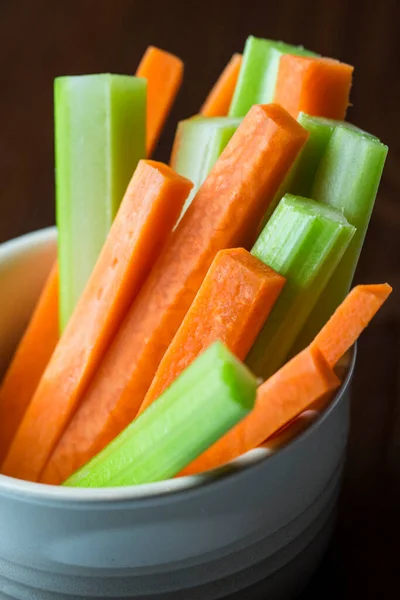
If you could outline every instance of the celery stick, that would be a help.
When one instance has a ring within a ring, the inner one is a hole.
[[[189,206],[199,188],[204,181],[222,152],[237,129],[242,119],[236,119],[224,117],[195,117],[180,122],[178,126],[176,136],[178,143],[172,166],[180,175],[184,176],[193,182],[194,186],[183,207],[182,216]]]
[[[339,127],[345,128],[363,135],[370,136],[351,123],[308,115],[304,113],[300,113],[297,120],[309,133],[309,137],[296,162],[291,171],[293,172],[290,184],[290,193],[297,195],[304,196],[316,199],[313,194],[313,190],[314,180],[321,161],[326,151],[334,131]]]
[[[295,46],[276,41],[249,36],[246,41],[241,68],[229,112],[229,117],[244,117],[253,104],[267,104],[273,101],[278,73],[280,57],[284,54],[291,54],[309,56],[317,56],[316,54],[305,49],[301,46]]]
[[[60,321],[62,330],[67,322],[94,266],[126,188],[139,160],[145,156],[146,81],[135,77],[105,74],[81,76],[63,77],[55,79],[55,150],[56,172],[56,205],[60,278]]]
[[[253,247],[252,254],[287,278],[287,282],[249,354],[246,362],[251,370],[261,377],[267,378],[280,368],[286,359],[293,343],[316,302],[321,292],[340,260],[354,234],[355,230],[338,211],[315,201],[287,194],[283,198]]]
[[[347,294],[350,289],[369,223],[387,154],[388,148],[372,135],[346,125],[336,127],[316,175],[312,191],[313,198],[341,211],[347,220],[356,228],[356,232],[344,255],[309,318],[295,345],[296,351],[304,348],[315,336]]]
[[[292,167],[282,183],[273,200],[270,204],[264,217],[262,225],[265,226],[279,202],[285,194],[289,193],[305,197],[311,197],[311,191],[316,171],[333,132],[335,125],[341,122],[319,117],[311,116],[301,112],[298,117],[298,121],[309,133],[309,137],[305,145],[296,159]]]
[[[220,342],[216,342],[200,355],[152,405],[147,409],[107,447],[90,462],[67,480],[63,485],[85,487],[108,487],[130,485],[153,482],[173,477],[196,458],[250,412],[255,403],[257,380],[243,364]]]
[[[273,200],[270,204],[263,220],[263,227],[272,214],[279,202],[286,193],[313,198],[312,192],[315,176],[320,163],[335,129],[340,126],[351,129],[360,133],[364,133],[362,130],[347,122],[333,120],[321,117],[312,116],[301,112],[298,117],[298,121],[309,133],[309,137],[306,143],[279,189]]]

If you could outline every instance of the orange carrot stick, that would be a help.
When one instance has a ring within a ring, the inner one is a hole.
[[[344,120],[349,103],[350,87],[351,89],[353,67],[332,59],[298,56],[288,54],[281,56],[275,93],[274,102],[281,104],[295,119],[301,111],[307,114],[340,120]]]
[[[221,250],[216,256],[196,296],[180,327],[163,358],[139,411],[145,410],[177,377],[204,350],[215,341],[222,341],[239,359],[244,360],[282,289],[285,283],[285,278],[251,255],[247,250],[239,249]]]
[[[176,56],[153,46],[149,46],[144,54],[136,72],[136,76],[147,79],[147,90],[146,147],[147,157],[151,155],[157,143],[163,126],[167,118],[182,83],[183,77],[184,65],[182,61]]]
[[[255,408],[247,417],[187,467],[180,475],[194,474],[218,467],[238,457],[248,451],[258,446],[270,436],[305,410],[319,398],[340,386],[340,381],[326,362],[323,356],[316,347],[307,347],[279,370],[258,388]]]
[[[140,161],[131,181],[96,265],[87,285],[46,369],[2,467],[2,473],[15,477],[36,481],[74,413],[88,384],[122,320],[140,288],[180,214],[184,202],[192,186],[188,180],[178,175],[165,165],[151,161]]]
[[[231,102],[236,85],[242,61],[242,54],[235,53],[227,64],[214,85],[211,90],[200,110],[200,114],[204,116],[210,117],[227,116]]]
[[[21,422],[42,375],[58,341],[59,333],[58,306],[58,295],[59,283],[57,262],[55,263],[44,286],[28,326],[21,340],[0,388],[0,464],[4,459],[13,438]]]
[[[262,216],[307,138],[307,132],[278,105],[259,106],[255,104],[246,116],[195,197],[174,232],[132,307],[97,372],[80,408],[66,431],[41,480],[48,483],[65,479],[100,451],[134,419],[145,396],[161,360],[184,318],[217,252],[221,249],[246,245],[252,243]]]
[[[276,432],[261,444],[261,447],[274,452],[286,445],[309,427],[311,423],[315,421],[320,414],[318,410],[315,410],[315,404],[314,402],[312,409],[304,411],[293,420],[286,424],[280,430]]]
[[[332,316],[312,342],[312,345],[317,347],[321,351],[329,365],[333,367],[354,343],[389,296],[392,290],[391,286],[387,284],[376,284],[374,285],[359,285],[353,288]]]

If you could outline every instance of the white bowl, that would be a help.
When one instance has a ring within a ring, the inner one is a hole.
[[[45,486],[0,476],[0,596],[25,600],[72,600],[108,598],[158,600],[216,600],[249,588],[245,598],[291,599],[305,585],[317,566],[329,540],[340,483],[348,433],[349,388],[352,370],[334,401],[308,428],[278,452],[260,448],[210,474],[133,487],[91,490]],[[0,245],[0,369],[5,367],[26,323],[55,255],[56,233],[52,227]]]

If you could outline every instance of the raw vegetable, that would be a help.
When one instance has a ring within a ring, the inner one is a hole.
[[[145,156],[146,80],[134,77],[106,74],[84,76],[60,77],[55,80],[55,148],[56,170],[56,211],[58,231],[58,252],[60,275],[60,327],[64,329],[93,269],[133,172],[139,160]]]
[[[180,174],[193,182],[194,186],[185,203],[181,217],[185,213],[197,192],[240,124],[243,119],[232,119],[225,117],[215,117],[211,118],[197,117],[181,121],[178,125],[170,163],[172,168]]]
[[[53,458],[65,478],[97,454],[134,419],[146,394],[161,360],[184,318],[217,252],[222,249],[248,245],[253,240],[261,217],[307,138],[307,132],[278,105],[253,106],[245,118],[212,170],[167,244],[102,362],[80,407],[56,449]]]
[[[260,261],[244,249],[220,250],[216,256],[192,304],[161,362],[139,412],[143,412],[153,401],[161,395],[184,369],[205,349],[214,341],[221,340],[241,361],[245,358],[285,283],[285,279]]]
[[[184,64],[178,57],[165,51],[153,46],[149,46],[144,55],[137,69],[136,76],[147,80],[147,105],[146,128],[146,155],[150,157],[157,143],[164,124],[168,116],[182,83],[183,78]]]
[[[315,401],[309,410],[304,411],[293,420],[288,423],[282,428],[271,436],[259,446],[273,452],[275,452],[286,445],[296,437],[297,437],[310,426],[311,423],[315,421],[319,414],[318,410],[314,409],[315,405]],[[334,391],[322,396],[322,399],[334,395]]]
[[[328,365],[319,350],[315,347],[306,349],[287,363],[277,372],[260,386],[257,391],[257,397],[254,409],[247,417],[182,471],[180,475],[190,475],[216,468],[236,458],[261,444],[266,439],[305,410],[317,400],[326,394],[338,388],[340,381]]]
[[[304,198],[286,195],[280,203],[252,249],[252,254],[258,257],[287,279],[285,287],[276,303],[249,354],[246,361],[252,371],[263,378],[267,378],[280,368],[287,358],[290,350],[312,309],[354,235],[355,230],[339,212],[323,204]]]
[[[77,408],[88,385],[125,315],[161,251],[180,213],[184,201],[191,187],[191,183],[178,175],[167,166],[151,161],[140,161],[134,174],[91,277],[44,373],[2,467],[2,473],[12,476],[37,481],[52,452]]]
[[[134,485],[171,478],[248,414],[255,404],[257,379],[219,341],[210,347],[187,368],[164,394],[93,460],[70,478],[64,485],[84,487],[100,487]]]
[[[308,131],[309,135],[306,143],[279,189],[274,199],[269,206],[262,223],[264,227],[278,204],[285,194],[289,193],[305,197],[311,197],[312,188],[316,171],[328,144],[336,125],[341,122],[320,117],[311,116],[301,112],[297,119],[301,126]]]
[[[241,68],[229,112],[229,116],[236,117],[244,117],[253,104],[264,104],[272,102],[274,97],[279,66],[281,57],[286,53],[313,56],[318,56],[300,46],[295,46],[271,40],[257,38],[253,36],[249,36],[246,41]]]
[[[239,73],[242,61],[242,54],[235,53],[231,58],[211,90],[200,110],[200,114],[209,117],[223,117],[227,115],[229,110]]]
[[[353,67],[332,59],[300,56],[285,54],[280,61],[275,93],[273,101],[282,105],[295,119],[301,111],[308,114],[340,120],[345,118],[349,102],[350,91],[352,80]]]
[[[316,172],[330,140],[335,128],[340,122],[334,120],[321,117],[317,117],[300,112],[297,120],[309,133],[309,137],[305,146],[300,154],[298,159],[291,172],[292,176],[290,183],[290,193],[306,197],[311,197],[312,189]]]
[[[52,269],[42,291],[28,326],[20,342],[0,387],[0,464],[4,459],[9,447],[35,391],[41,377],[58,341],[59,334],[58,311],[58,290],[59,286],[58,265],[57,262]]]
[[[359,285],[352,289],[345,299],[314,339],[312,345],[318,347],[331,367],[335,366],[340,359],[353,345],[374,316],[385,302],[393,289],[387,284],[377,284],[375,285]]]
[[[359,130],[340,126],[335,129],[317,172],[312,191],[312,197],[341,211],[346,218],[356,229],[354,237],[307,322],[296,343],[297,350],[304,348],[315,336],[349,292],[368,227],[387,154],[388,148],[376,138]]]

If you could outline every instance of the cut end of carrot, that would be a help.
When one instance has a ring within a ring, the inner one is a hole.
[[[333,59],[290,55],[286,54],[281,57],[275,94],[274,101],[282,105],[295,119],[301,111],[311,115],[325,117],[337,120],[344,120],[349,103],[349,99],[352,80],[353,67]]]
[[[383,284],[361,285],[354,287],[313,341],[312,346],[319,349],[331,367],[335,366],[342,356],[350,349],[392,292],[392,288],[388,283]]]
[[[164,163],[152,160],[147,159],[139,162],[139,166],[140,164],[143,169],[149,168],[152,170],[157,170],[164,179],[175,180],[179,182],[187,187],[187,194],[193,187],[193,183],[189,180],[183,176],[179,175],[173,168],[169,166]]]
[[[393,289],[387,282],[383,284],[370,284],[362,286],[355,286],[358,287],[363,287],[365,291],[367,291],[371,294],[375,295],[376,298],[383,302],[385,302],[391,293],[392,293]]]
[[[147,156],[150,156],[157,143],[163,126],[167,118],[180,87],[183,79],[184,63],[180,58],[159,48],[153,46],[149,46],[144,54],[136,72],[136,76],[147,79],[147,114],[146,125],[147,129],[146,140],[146,148]]]
[[[298,136],[306,141],[309,136],[309,132],[304,128],[300,124],[285,108],[278,103],[274,102],[269,104],[259,105],[254,105],[249,112],[253,111],[254,113],[259,112],[263,117],[266,116],[278,126],[282,129],[290,130],[290,131],[293,136],[293,132],[297,132]]]

